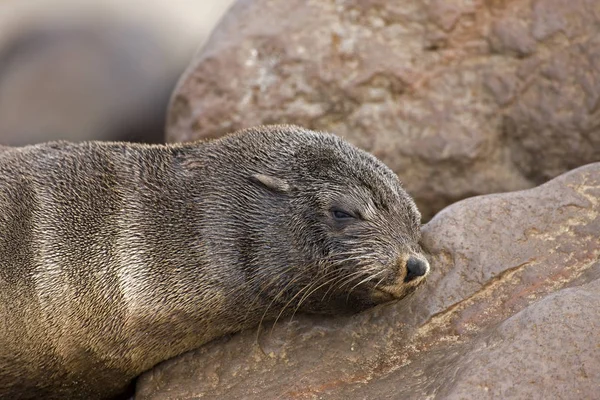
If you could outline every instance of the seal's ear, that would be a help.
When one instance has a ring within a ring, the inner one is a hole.
[[[254,174],[249,178],[254,182],[258,183],[262,185],[270,190],[280,193],[288,193],[291,189],[289,184],[284,180],[273,176],[261,174]]]

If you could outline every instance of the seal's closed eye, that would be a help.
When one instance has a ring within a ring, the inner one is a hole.
[[[335,220],[343,222],[346,222],[353,219],[357,219],[349,212],[338,209],[332,209],[331,211],[333,216]]]

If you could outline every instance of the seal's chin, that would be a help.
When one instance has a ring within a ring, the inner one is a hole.
[[[375,288],[370,292],[370,296],[373,301],[378,304],[388,302],[398,298],[391,293],[379,288]]]
[[[373,302],[379,304],[401,299],[411,293],[425,281],[425,276],[412,280],[408,283],[404,280],[400,280],[397,282],[387,285],[379,285],[369,289],[369,295]]]
[[[387,303],[401,299],[413,292],[417,288],[418,284],[416,281],[414,285],[411,281],[410,285],[405,284],[365,288],[352,294],[349,298],[346,299],[346,305],[355,312],[359,312],[381,304]]]
[[[401,299],[415,290],[416,285],[412,285],[408,286],[406,285],[402,285],[394,286],[390,285],[390,286],[381,287],[373,290],[372,294],[372,298],[377,301],[381,303]]]

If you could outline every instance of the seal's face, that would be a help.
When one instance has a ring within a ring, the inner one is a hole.
[[[341,182],[334,186],[323,190],[316,195],[314,209],[320,222],[320,232],[327,254],[321,261],[322,268],[319,272],[325,277],[340,277],[333,280],[331,290],[338,294],[346,294],[350,306],[360,308],[387,301],[402,298],[420,284],[429,271],[429,264],[421,253],[418,243],[420,236],[420,216],[412,200],[402,189],[394,176],[394,181],[376,179],[359,186],[355,185],[349,186]]]
[[[360,310],[376,304],[404,297],[423,281],[429,270],[429,265],[418,244],[420,236],[420,215],[413,201],[401,186],[395,174],[373,156],[334,136],[312,133],[313,137],[304,144],[300,144],[289,160],[290,168],[284,178],[262,175],[256,175],[256,180],[278,192],[285,193],[289,200],[290,231],[294,232],[297,253],[303,254],[305,272],[311,279],[305,284],[298,284],[298,293],[293,294],[301,310],[313,312],[338,312],[343,309]]]
[[[420,215],[414,202],[401,186],[395,174],[374,157],[342,141],[325,153],[321,147],[318,152],[304,157],[313,158],[312,165],[320,165],[316,174],[314,168],[306,170],[310,187],[314,188],[310,201],[314,204],[309,208],[314,214],[315,224],[311,228],[311,235],[321,237],[321,246],[327,252],[319,263],[318,275],[334,296],[343,297],[347,306],[358,310],[379,303],[404,297],[423,281],[429,270],[429,265],[418,244],[420,237]]]

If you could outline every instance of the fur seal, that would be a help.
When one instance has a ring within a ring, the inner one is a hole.
[[[375,157],[332,135],[284,125],[247,129],[213,141],[167,145],[150,145],[93,142],[79,143],[57,142],[0,151],[0,398],[95,399],[113,398],[126,390],[133,379],[156,364],[219,337],[293,312],[326,313],[353,312],[406,295],[421,282],[430,269],[419,248],[420,215],[413,201],[403,189],[396,175]]]

